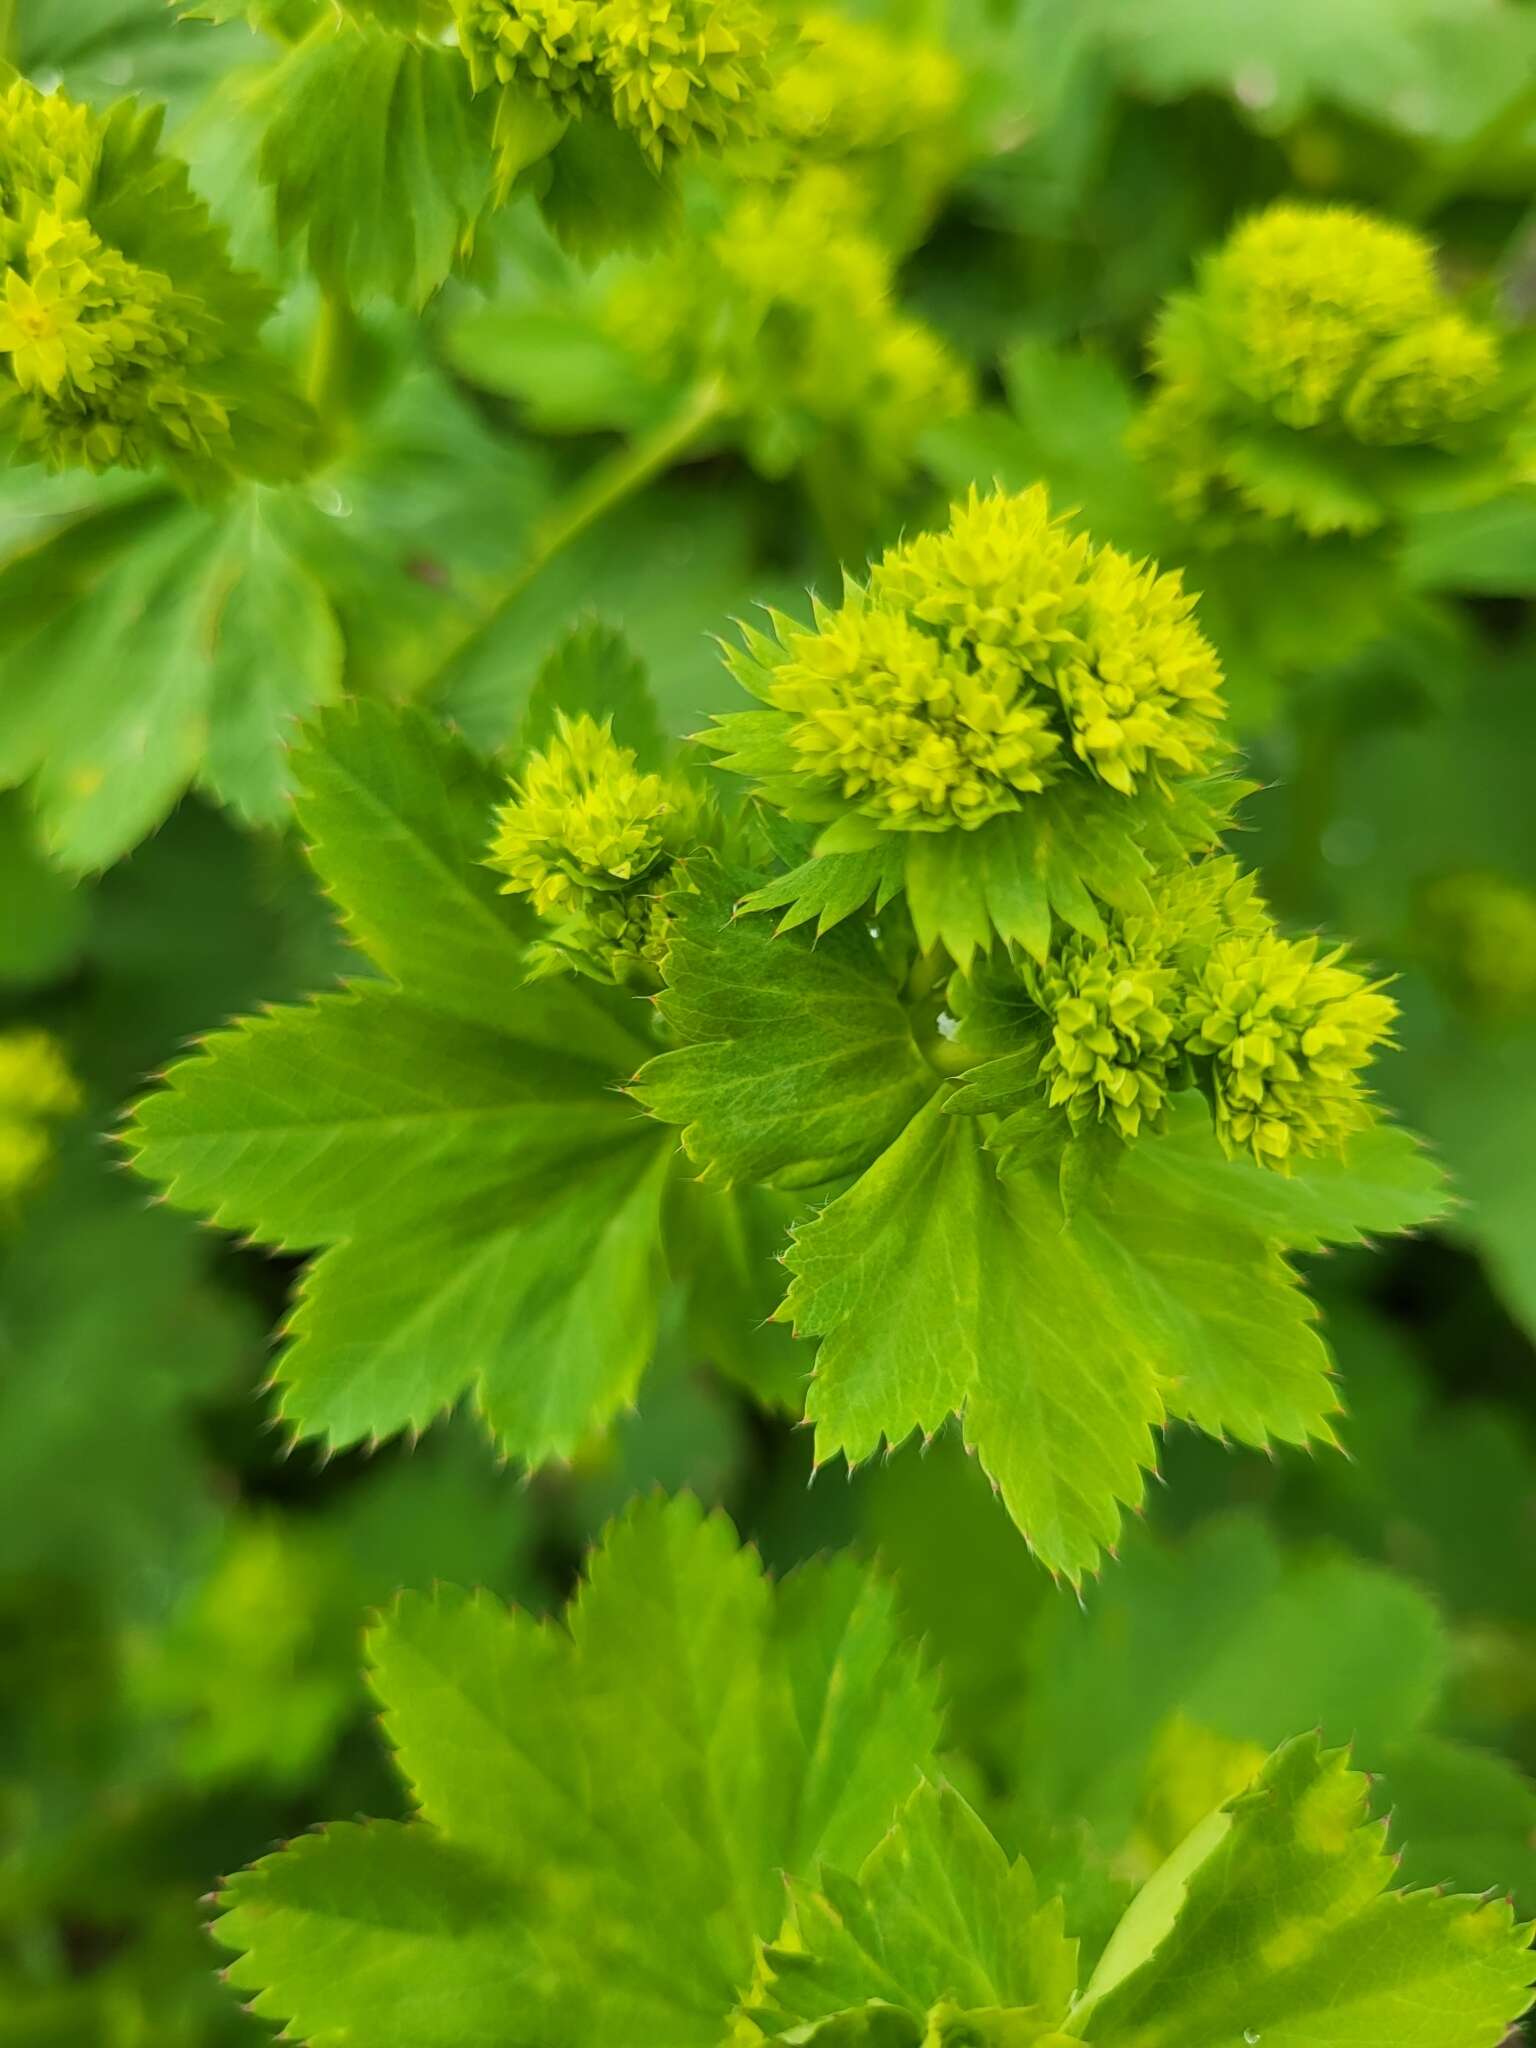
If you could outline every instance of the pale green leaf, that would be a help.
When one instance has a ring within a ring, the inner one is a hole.
[[[308,2048],[339,2048],[365,2037],[373,2048],[506,2048],[508,2017],[530,1964],[506,1880],[488,1861],[422,1826],[338,1824],[293,1842],[282,1855],[234,1877],[221,1894],[220,1940],[242,1952],[230,1981],[255,1994],[254,2009],[265,2018],[297,2020]]]
[[[383,295],[420,307],[467,256],[491,191],[490,102],[474,100],[459,51],[336,14],[322,22],[259,81],[256,105],[265,125],[260,174],[273,189],[279,234],[285,239],[303,235],[310,264],[328,285],[355,298]]]
[[[913,1040],[908,1016],[869,937],[858,928],[843,925],[813,942],[807,933],[775,933],[765,918],[735,915],[735,888],[717,867],[701,860],[694,868],[698,894],[681,900],[671,935],[661,1013],[686,1043],[645,1066],[631,1091],[657,1118],[683,1126],[683,1148],[710,1182],[755,1181],[786,1188],[818,1185],[866,1165],[896,1136],[938,1084]]]
[[[868,1856],[855,1884],[828,1869],[819,1888],[803,1881],[791,1884],[793,1923],[800,1947],[773,1947],[768,1953],[774,2013],[805,2022],[823,2019],[878,2001],[923,2021],[935,2007],[955,2008],[956,2039],[964,2039],[959,2016],[1007,2008],[1016,2022],[1005,2038],[1021,2048],[1033,2035],[1021,2022],[1031,2016],[1040,2034],[1063,2022],[1077,1982],[1075,1945],[1062,1934],[1060,1901],[1041,1906],[1031,1873],[1022,1859],[1011,1864],[978,1817],[954,1789],[925,1784],[913,1795],[890,1832]]]
[[[312,736],[304,757],[305,811],[322,869],[359,936],[410,983],[410,992],[368,984],[242,1023],[214,1038],[141,1105],[129,1141],[139,1165],[178,1204],[292,1250],[327,1248],[306,1281],[281,1363],[281,1414],[297,1429],[339,1444],[425,1426],[467,1391],[505,1448],[533,1462],[567,1454],[633,1396],[655,1338],[666,1148],[614,1086],[644,1054],[612,998],[575,981],[526,985],[513,923],[469,857],[485,829],[492,779],[473,757],[415,713],[343,709]]]
[[[507,1611],[484,1596],[404,1597],[373,1636],[374,1681],[386,1707],[386,1729],[422,1813],[408,1829],[334,1830],[269,1859],[234,1882],[219,1937],[242,1953],[231,1974],[266,2013],[313,2040],[365,2039],[382,2047],[519,2040],[530,2048],[607,2048],[617,2040],[717,2048],[758,1942],[776,1932],[783,1914],[782,1870],[830,1851],[862,1861],[915,1786],[936,1734],[929,1687],[895,1639],[886,1594],[846,1564],[824,1569],[778,1596],[725,1522],[684,1501],[638,1505],[607,1535],[562,1630]],[[409,1988],[417,1975],[449,1993],[438,2017]]]
[[[555,733],[557,713],[571,719],[584,714],[600,723],[610,721],[615,740],[635,753],[642,766],[654,767],[664,751],[664,742],[643,663],[637,658],[624,634],[597,619],[587,619],[570,630],[556,646],[540,670],[528,700],[517,742],[520,754],[544,749]]]
[[[523,930],[485,861],[494,807],[506,791],[505,779],[439,723],[419,712],[352,700],[314,723],[293,763],[298,823],[308,839],[308,858],[341,907],[356,944],[417,999],[459,1019],[495,1029],[505,1023],[509,991],[522,979]]]
[[[1141,1501],[1144,1471],[1153,1464],[1152,1428],[1163,1416],[1159,1382],[1186,1331],[1199,1331],[1199,1305],[1181,1301],[1182,1318],[1149,1319],[1145,1297],[1156,1283],[1174,1290],[1184,1276],[1141,1270],[1104,1235],[1064,1231],[1054,1191],[1032,1177],[1000,1180],[970,1120],[945,1117],[935,1104],[922,1112],[855,1185],[797,1232],[786,1261],[795,1277],[784,1307],[799,1333],[823,1338],[807,1403],[820,1459],[843,1453],[852,1464],[963,1412],[967,1436],[1042,1562],[1076,1580],[1116,1538],[1120,1506]]]
[[[6,566],[5,582],[30,584],[27,605],[48,605],[34,631],[7,628],[0,695],[0,782],[31,778],[41,831],[52,854],[68,868],[106,867],[156,825],[189,784],[197,780],[250,820],[270,823],[282,814],[291,783],[282,748],[292,725],[339,690],[343,647],[335,616],[304,558],[304,527],[288,494],[252,486],[217,508],[145,504],[127,549],[120,512],[88,514],[45,545],[42,562],[23,554]]]
[[[1350,1772],[1344,1752],[1322,1752],[1315,1738],[1301,1738],[1278,1751],[1250,1790],[1213,1818],[1144,1890],[1117,1931],[1069,2027],[1073,2036],[1111,2048],[1205,2048],[1257,2039],[1273,2048],[1495,2048],[1527,2002],[1532,1973],[1528,1929],[1516,1925],[1508,1905],[1473,1898],[1388,1891],[1394,1870],[1379,1826],[1368,1823],[1368,1781]]]

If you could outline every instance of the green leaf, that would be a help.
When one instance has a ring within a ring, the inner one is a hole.
[[[815,919],[818,938],[869,903],[878,914],[903,885],[901,851],[889,834],[881,846],[866,851],[822,854],[797,865],[743,897],[738,907],[743,914],[785,908],[776,930],[783,933]]]
[[[1115,1174],[1080,1190],[1066,1219],[1053,1172],[1009,1165],[1000,1173],[975,1123],[947,1115],[943,1099],[919,1116],[852,1188],[799,1230],[786,1262],[796,1276],[784,1307],[799,1333],[824,1339],[807,1402],[821,1459],[842,1452],[853,1464],[917,1431],[930,1435],[954,1412],[1042,1562],[1076,1580],[1116,1538],[1120,1505],[1137,1505],[1152,1457],[1149,1430],[1170,1414],[1250,1444],[1332,1442],[1337,1400],[1311,1306],[1281,1254],[1424,1219],[1440,1205],[1440,1178],[1408,1138],[1388,1128],[1370,1135],[1349,1159],[1312,1166],[1287,1181],[1222,1157],[1198,1097],[1175,1104],[1169,1135],[1129,1147]]]
[[[679,203],[674,179],[653,172],[634,135],[618,127],[609,116],[593,108],[571,123],[553,150],[533,171],[540,209],[560,245],[580,261],[590,262],[618,248],[644,249],[654,245],[679,222]]]
[[[0,897],[7,909],[0,931],[0,988],[35,985],[66,972],[82,952],[90,922],[90,898],[43,858],[25,799],[16,793],[0,793]]]
[[[664,741],[643,663],[636,657],[625,635],[595,618],[572,627],[545,661],[530,693],[518,739],[518,752],[527,753],[543,749],[554,735],[557,713],[572,719],[584,714],[600,723],[609,719],[616,741],[633,750],[642,766],[654,767],[664,752]]]
[[[305,561],[305,527],[290,495],[251,486],[216,509],[149,501],[140,508],[136,533],[122,534],[114,511],[89,514],[43,545],[41,555],[17,555],[0,573],[0,585],[30,585],[26,604],[41,606],[35,579],[42,572],[48,607],[31,631],[13,614],[0,662],[0,783],[31,778],[40,826],[49,851],[77,871],[108,866],[154,827],[193,780],[255,823],[281,817],[291,782],[281,746],[290,726],[339,690],[343,644],[330,604]]]
[[[1536,1786],[1504,1758],[1431,1735],[1422,1735],[1394,1747],[1388,1760],[1393,1839],[1399,1849],[1403,1879],[1411,1885],[1447,1884],[1468,1892],[1493,1888],[1513,1896],[1518,1911],[1528,1915],[1536,1901]]]
[[[1094,11],[1116,67],[1136,90],[1172,100],[1207,89],[1229,95],[1272,130],[1290,124],[1309,107],[1330,102],[1415,138],[1468,139],[1498,115],[1512,96],[1511,80],[1526,76],[1536,44],[1536,25],[1489,0],[1355,0],[1342,11],[1327,0],[1256,0],[1240,14],[1211,10],[1204,0],[1095,0]]]
[[[470,254],[477,225],[490,200],[491,149],[489,104],[471,96],[467,67],[457,50],[336,14],[325,20],[259,81],[255,106],[266,124],[259,169],[273,191],[279,235],[286,240],[303,234],[309,263],[328,287],[357,300],[380,294],[419,308]]]
[[[38,1573],[105,1590],[130,1613],[153,1613],[214,1522],[217,1506],[196,1426],[196,1411],[212,1400],[244,1390],[260,1355],[260,1329],[241,1304],[216,1288],[197,1235],[179,1219],[143,1208],[109,1180],[98,1157],[67,1161],[55,1181],[30,1201],[22,1226],[0,1242],[0,1485],[8,1506],[0,1532],[0,1575]]]
[[[1378,1825],[1368,1824],[1368,1782],[1349,1771],[1344,1752],[1322,1752],[1315,1738],[1300,1738],[1277,1752],[1252,1788],[1201,1829],[1139,1896],[1111,1943],[1068,2028],[1074,2037],[1119,2048],[1201,2048],[1254,2036],[1274,2048],[1495,2048],[1527,2002],[1532,1970],[1529,1934],[1503,1902],[1387,1890],[1395,1870]]]
[[[179,1204],[293,1250],[329,1245],[305,1283],[280,1371],[282,1416],[297,1429],[340,1444],[425,1425],[467,1391],[504,1447],[531,1462],[566,1454],[632,1397],[654,1341],[665,1148],[613,1088],[645,1049],[594,990],[571,982],[525,986],[516,928],[492,888],[463,858],[487,828],[488,777],[460,742],[432,733],[418,713],[338,711],[304,751],[304,816],[317,836],[317,861],[358,933],[411,982],[409,993],[367,984],[221,1032],[141,1105],[129,1141],[140,1167]]]
[[[1175,1547],[1140,1540],[1079,1609],[1058,1601],[1044,1606],[1030,1635],[1010,1772],[1027,1848],[1051,1827],[1089,1825],[1110,1857],[1120,1855],[1129,1839],[1162,1735],[1175,1721],[1266,1752],[1298,1728],[1317,1727],[1332,1741],[1354,1740],[1365,1764],[1382,1768],[1393,1745],[1417,1734],[1437,1701],[1448,1657],[1444,1634],[1431,1602],[1408,1582],[1347,1558],[1290,1560],[1256,1517],[1218,1518]]]
[[[484,861],[495,803],[505,794],[505,778],[425,713],[349,700],[313,723],[292,765],[298,789],[295,810],[315,870],[341,907],[355,943],[416,999],[462,1021],[497,1030],[506,1020],[508,993],[521,979],[522,925]]]
[[[711,1183],[754,1181],[785,1188],[817,1185],[859,1169],[885,1148],[933,1093],[938,1080],[917,1049],[906,1012],[867,933],[845,925],[812,943],[805,933],[774,933],[764,919],[735,915],[735,888],[718,866],[699,861],[690,872],[699,892],[682,900],[671,935],[661,1013],[686,1044],[646,1065],[632,1086],[633,1095],[657,1117],[683,1127],[683,1148]]]
[[[427,1828],[374,1822],[336,1825],[293,1842],[281,1856],[236,1877],[223,1891],[219,1938],[244,1952],[230,1976],[242,1989],[257,1992],[253,2008],[262,2018],[295,2018],[315,2048],[356,2038],[359,2022],[376,2048],[500,2048],[531,1960],[518,1936],[515,1896],[495,1866]]]
[[[1075,1944],[1063,1937],[1060,1900],[1041,1906],[1029,1868],[1021,1859],[1011,1864],[975,1813],[953,1788],[926,1784],[913,1794],[893,1828],[867,1858],[856,1883],[828,1870],[820,1887],[791,1883],[792,1922],[801,1947],[768,1949],[774,2016],[813,2022],[879,2002],[923,2022],[935,2007],[955,2007],[956,2039],[971,2039],[958,2022],[1006,2007],[1014,2024],[1005,2041],[1018,2047],[1062,2023],[1077,1983]],[[924,2037],[920,2026],[909,2036],[914,2045]]]
[[[1346,1152],[1300,1161],[1288,1176],[1261,1169],[1248,1158],[1225,1159],[1213,1141],[1207,1109],[1197,1094],[1189,1093],[1173,1100],[1168,1132],[1153,1143],[1135,1148],[1126,1163],[1132,1201],[1144,1196],[1150,1205],[1203,1203],[1291,1250],[1314,1251],[1328,1245],[1358,1244],[1432,1223],[1445,1213],[1451,1197],[1443,1172],[1413,1133],[1383,1120],[1352,1138]]]
[[[373,1637],[374,1675],[390,1738],[420,1808],[421,1823],[402,1829],[333,1830],[271,1858],[232,1882],[218,1935],[241,1955],[230,1973],[265,2013],[311,2039],[358,2037],[383,2048],[524,2041],[537,2048],[605,2048],[615,2040],[665,2040],[679,2048],[716,2048],[759,1939],[775,1931],[782,1913],[781,1869],[805,1867],[821,1854],[862,1860],[913,1788],[936,1734],[928,1687],[895,1640],[886,1594],[847,1564],[821,1568],[777,1594],[726,1523],[683,1501],[640,1504],[608,1533],[562,1631],[541,1626],[478,1595],[405,1596]],[[453,1987],[434,2015],[421,1986]]]
[[[1120,1505],[1140,1503],[1144,1471],[1154,1464],[1151,1429],[1163,1416],[1158,1374],[1169,1367],[1167,1332],[1149,1324],[1142,1297],[1150,1276],[1130,1272],[1102,1236],[1064,1231],[1054,1191],[1032,1176],[1000,1180],[970,1120],[944,1116],[935,1103],[922,1112],[853,1187],[797,1231],[786,1261],[795,1277],[783,1308],[799,1334],[823,1339],[807,1401],[819,1461],[842,1452],[852,1465],[918,1430],[930,1435],[954,1412],[1029,1543],[1048,1567],[1076,1580],[1116,1538]]]

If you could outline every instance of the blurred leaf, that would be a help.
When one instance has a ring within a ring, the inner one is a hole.
[[[197,1407],[245,1391],[247,1371],[257,1356],[257,1329],[244,1305],[219,1291],[209,1275],[207,1243],[190,1228],[107,1178],[105,1161],[82,1159],[30,1203],[23,1227],[0,1246],[0,1486],[9,1507],[0,1536],[0,1570],[51,1573],[109,1587],[129,1611],[152,1611],[170,1597],[215,1517],[210,1475],[195,1426]]]
[[[1255,1518],[1224,1518],[1170,1549],[1141,1539],[1077,1611],[1058,1601],[1043,1608],[1032,1632],[1012,1770],[1016,1811],[1031,1832],[1087,1821],[1112,1856],[1130,1837],[1159,1736],[1173,1719],[1265,1752],[1298,1728],[1318,1727],[1329,1740],[1353,1739],[1367,1766],[1382,1762],[1387,1746],[1417,1733],[1437,1703],[1447,1654],[1436,1613],[1424,1595],[1386,1573],[1342,1558],[1289,1561]]]
[[[467,67],[457,50],[390,32],[338,12],[294,46],[257,86],[257,106],[266,124],[260,174],[273,187],[279,233],[285,240],[303,234],[311,267],[330,289],[360,300],[379,293],[419,308],[472,248],[475,227],[490,198],[491,153],[489,104],[472,96]]]
[[[48,981],[67,971],[81,953],[90,924],[90,897],[47,863],[36,844],[34,828],[25,800],[15,793],[0,794],[0,899],[6,907],[0,926],[0,988],[31,985]]]

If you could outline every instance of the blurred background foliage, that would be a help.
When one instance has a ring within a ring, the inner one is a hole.
[[[880,0],[811,14],[778,136],[688,185],[680,248],[579,266],[524,204],[495,218],[471,284],[450,283],[418,317],[364,302],[320,393],[328,457],[303,484],[195,503],[153,482],[12,470],[0,479],[0,782],[0,903],[0,1045],[46,1030],[78,1083],[48,1172],[0,1202],[0,2043],[6,2048],[208,2048],[263,2036],[218,1986],[197,1900],[214,1880],[316,1815],[397,1803],[357,1663],[362,1617],[404,1583],[479,1582],[540,1610],[559,1604],[594,1529],[631,1491],[660,1483],[723,1500],[775,1569],[834,1544],[878,1554],[944,1675],[955,1772],[1095,1927],[1271,1743],[1316,1723],[1389,1778],[1408,1879],[1536,1889],[1536,997],[1536,469],[1527,446],[1497,479],[1397,507],[1371,534],[1211,534],[1170,512],[1135,446],[1158,311],[1245,214],[1282,196],[1372,208],[1431,237],[1446,281],[1523,352],[1536,299],[1536,5],[1484,0]],[[675,1339],[640,1413],[565,1469],[527,1482],[457,1427],[327,1464],[273,1434],[262,1390],[292,1271],[144,1202],[101,1137],[142,1079],[232,1012],[333,981],[346,951],[286,832],[282,731],[343,688],[425,700],[490,748],[514,734],[542,662],[591,617],[626,634],[679,733],[730,694],[710,637],[760,601],[788,602],[992,478],[1046,483],[1102,537],[1188,567],[1258,779],[1248,843],[1288,918],[1350,930],[1396,982],[1405,1017],[1383,1090],[1449,1164],[1464,1204],[1434,1240],[1337,1256],[1313,1273],[1348,1397],[1347,1455],[1261,1457],[1178,1436],[1147,1523],[1079,1606],[1034,1568],[975,1466],[949,1436],[855,1475],[811,1474],[806,1439]],[[297,351],[315,315],[313,292],[251,192],[266,45],[243,24],[178,21],[154,0],[24,0],[1,13],[23,72],[92,100],[153,97],[244,257],[291,282],[277,334]]]

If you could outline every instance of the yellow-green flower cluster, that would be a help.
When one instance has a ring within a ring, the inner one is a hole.
[[[1373,509],[1374,496],[1389,500],[1395,485],[1391,451],[1410,448],[1455,453],[1503,402],[1504,365],[1498,336],[1451,304],[1437,276],[1432,247],[1415,231],[1345,208],[1286,202],[1247,220],[1199,269],[1195,289],[1169,300],[1153,338],[1158,389],[1138,430],[1139,446],[1161,475],[1168,497],[1190,515],[1211,512],[1228,500],[1254,514],[1284,512],[1308,531],[1366,530],[1386,515]],[[1323,465],[1341,464],[1342,489],[1331,489],[1276,451],[1275,430],[1306,436],[1307,452]]]
[[[901,313],[893,302],[894,264],[889,250],[866,229],[866,199],[845,172],[813,168],[789,186],[749,189],[729,212],[720,230],[621,280],[608,305],[607,327],[657,382],[716,375],[729,390],[750,458],[765,475],[782,475],[815,453],[834,462],[856,493],[866,480],[893,487],[909,473],[918,436],[929,426],[962,412],[970,401],[970,384],[962,365],[930,329]]]
[[[1490,1023],[1509,1022],[1536,1014],[1536,893],[1500,875],[1481,871],[1443,876],[1423,890],[1416,906],[1415,937],[1420,953],[1458,1002],[1473,1016]]]
[[[268,308],[265,292],[229,268],[222,241],[187,188],[184,170],[156,154],[157,122],[125,107],[103,117],[19,80],[0,95],[0,383],[5,419],[23,455],[54,466],[145,467],[162,461],[191,476],[240,466],[232,422],[246,370],[255,372],[252,330]]]
[[[1283,1169],[1292,1158],[1338,1148],[1373,1116],[1362,1073],[1377,1046],[1389,1037],[1397,1006],[1376,984],[1343,963],[1343,948],[1325,951],[1317,939],[1291,940],[1271,931],[1235,934],[1214,946],[1184,1000],[1186,1043],[1192,1056],[1208,1058],[1217,1135],[1228,1153],[1249,1152],[1259,1164]]]
[[[663,896],[674,861],[698,844],[707,820],[699,794],[679,775],[640,771],[633,751],[616,743],[607,722],[560,716],[550,745],[530,758],[497,816],[489,863],[505,875],[504,892],[526,896],[549,928],[550,938],[537,954],[543,967],[574,963],[615,981],[637,977],[658,965],[666,947],[667,919]]]
[[[1285,1173],[1294,1160],[1338,1149],[1372,1118],[1364,1075],[1374,1050],[1388,1037],[1397,1007],[1381,990],[1315,939],[1289,940],[1277,931],[1253,879],[1223,855],[1157,879],[1146,912],[1111,918],[1102,939],[1072,932],[1057,944],[1045,966],[1025,965],[1024,988],[1049,1021],[1050,1037],[1038,1069],[1049,1107],[1063,1110],[1074,1133],[1105,1123],[1127,1142],[1159,1124],[1170,1092],[1202,1084],[1212,1103],[1217,1135],[1224,1149]]]
[[[1074,1133],[1106,1121],[1127,1141],[1160,1119],[1169,1089],[1169,1072],[1177,1057],[1175,996],[1177,975],[1168,959],[1155,945],[1140,944],[1125,931],[1111,934],[1102,945],[1074,933],[1062,944],[1047,968],[1033,977],[1035,997],[1051,1021],[1051,1041],[1039,1067],[1051,1107],[1064,1109]]]
[[[1177,579],[1069,532],[1038,487],[1020,494],[971,495],[942,533],[924,535],[889,550],[871,572],[867,590],[853,587],[837,611],[818,610],[814,632],[782,627],[779,647],[737,673],[784,719],[784,763],[800,786],[790,805],[813,817],[851,808],[886,830],[973,829],[1066,778],[1086,776],[1123,795],[1212,769],[1224,756],[1220,665],[1192,619],[1192,602]]]
[[[817,163],[835,165],[854,176],[870,198],[872,215],[886,237],[904,248],[918,238],[929,223],[937,197],[956,167],[960,149],[958,117],[963,88],[962,68],[943,46],[821,7],[799,18],[797,39],[778,66],[762,118],[770,174],[780,177]]]
[[[0,1210],[16,1200],[45,1169],[53,1151],[48,1126],[80,1108],[80,1091],[56,1042],[46,1034],[32,1029],[0,1033]]]
[[[542,103],[563,120],[596,110],[633,135],[655,169],[660,170],[678,153],[701,143],[717,145],[756,133],[769,80],[770,24],[753,0],[457,0],[459,38],[477,91],[494,83],[506,93]]]

